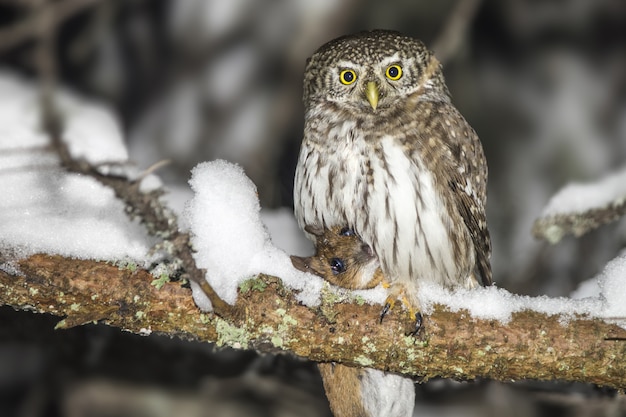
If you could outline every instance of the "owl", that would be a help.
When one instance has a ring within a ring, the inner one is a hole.
[[[482,146],[475,132],[452,104],[439,61],[420,41],[393,31],[374,30],[338,38],[320,47],[307,61],[304,77],[305,128],[294,181],[294,209],[300,227],[345,228],[352,230],[371,248],[390,287],[390,297],[404,298],[412,306],[419,307],[418,287],[427,281],[448,288],[490,285],[492,281],[490,262],[491,245],[485,215],[487,168]]]

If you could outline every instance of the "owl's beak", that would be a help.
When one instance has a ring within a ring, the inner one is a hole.
[[[369,82],[367,83],[366,92],[366,96],[368,101],[373,109],[376,110],[379,98],[379,89],[376,82]]]

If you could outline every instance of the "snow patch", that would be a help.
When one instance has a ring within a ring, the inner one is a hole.
[[[432,311],[434,304],[441,304],[449,307],[451,311],[467,310],[472,317],[483,319],[497,320],[505,324],[509,322],[513,313],[530,310],[550,315],[562,315],[565,323],[570,318],[580,315],[607,319],[626,328],[626,255],[621,255],[607,264],[604,270],[599,276],[584,283],[573,293],[571,298],[563,297],[553,298],[545,296],[532,297],[512,294],[504,289],[495,287],[482,287],[470,290],[462,289],[454,291],[449,291],[433,284],[425,284],[420,287],[420,301],[426,312]]]
[[[623,327],[626,325],[626,254],[622,254],[611,261],[607,264],[602,272],[598,277],[598,285],[600,289],[600,298],[603,304],[603,308],[597,316],[609,319],[620,319]]]
[[[206,279],[222,299],[232,305],[236,302],[238,284],[260,273],[273,275],[281,278],[286,285],[298,291],[297,300],[311,306],[319,304],[319,296],[323,283],[322,278],[296,270],[292,265],[289,256],[283,251],[274,246],[260,216],[260,206],[255,185],[245,174],[241,167],[222,160],[200,163],[193,169],[190,184],[195,194],[184,210],[184,217],[191,230],[197,266],[207,270]]]
[[[595,182],[589,183],[571,183],[567,185],[554,195],[543,210],[542,217],[575,213],[582,213],[589,210],[606,207],[613,202],[626,199],[626,168],[625,168]]]
[[[112,190],[89,177],[68,173],[60,167],[58,157],[49,146],[49,140],[40,127],[41,114],[38,91],[34,85],[10,73],[0,72],[0,194],[0,251],[8,251],[21,258],[37,253],[56,254],[84,259],[98,259],[117,260],[126,259],[145,260],[151,242],[139,224],[130,221],[124,212],[124,205],[114,195]],[[65,119],[64,137],[74,157],[82,157],[94,164],[126,161],[127,155],[119,125],[114,116],[102,106],[85,100],[64,90],[57,93],[58,106]]]
[[[598,299],[589,299],[575,300],[564,297],[553,298],[545,296],[532,297],[513,294],[504,289],[493,286],[489,287],[481,287],[469,290],[465,289],[450,291],[433,284],[427,284],[420,287],[420,302],[426,313],[431,312],[435,304],[441,304],[446,306],[452,311],[467,310],[472,317],[487,320],[497,320],[504,324],[509,322],[513,313],[530,310],[550,315],[563,315],[565,319],[581,314],[593,315],[602,308],[602,302]]]

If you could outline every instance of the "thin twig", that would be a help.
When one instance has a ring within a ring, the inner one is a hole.
[[[46,19],[51,27],[56,27],[71,17],[101,0],[63,0],[65,1],[48,2],[34,1],[30,3],[35,6],[32,13],[27,17],[7,28],[0,31],[0,53],[17,46],[27,41],[39,38],[42,19]]]
[[[451,60],[453,56],[457,54],[459,49],[463,43],[463,40],[467,33],[468,27],[472,21],[481,4],[482,0],[458,0],[453,10],[449,15],[439,35],[434,42],[432,48],[436,55],[439,61],[443,64]]]

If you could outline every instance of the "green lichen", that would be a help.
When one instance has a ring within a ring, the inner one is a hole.
[[[268,285],[260,278],[254,278],[252,279],[246,280],[239,285],[240,293],[244,294],[250,291],[255,290],[253,291],[263,292]]]
[[[129,260],[117,260],[119,261],[115,261],[111,262],[112,265],[117,267],[120,270],[127,270],[131,272],[135,272],[138,268],[137,264],[133,261]]]
[[[277,327],[275,331],[268,326],[267,328],[263,329],[264,333],[274,334],[270,340],[274,346],[279,347],[283,347],[287,343],[294,341],[289,336],[293,327],[298,325],[298,321],[290,315],[286,313],[288,312],[283,308],[279,308],[275,310],[277,315],[282,317],[282,321]]]
[[[70,305],[70,310],[74,311],[78,311],[80,307],[80,304],[78,303],[74,303]]]
[[[276,347],[283,347],[283,341],[282,337],[278,336],[274,336],[270,339],[272,344]]]
[[[287,314],[285,314],[283,318],[282,323],[287,326],[294,326],[298,325],[298,321],[294,318],[291,316]]]
[[[547,227],[543,232],[544,237],[549,243],[554,244],[558,243],[562,239],[566,232],[563,228],[554,224]]]
[[[428,345],[428,339],[420,339],[413,335],[404,335],[403,339],[405,346],[410,347],[426,348]]]
[[[274,329],[270,326],[266,325],[264,325],[260,327],[259,330],[262,334],[272,334],[274,333]]]
[[[234,326],[218,317],[216,319],[216,329],[218,336],[216,343],[218,347],[226,345],[236,348],[244,348],[248,346],[249,342],[249,337],[246,327],[241,328]]]
[[[326,318],[329,323],[335,323],[337,315],[337,311],[335,310],[334,305],[340,302],[345,300],[345,296],[343,296],[333,288],[325,281],[321,290],[321,300],[322,302],[320,308],[322,315]]]
[[[170,282],[170,276],[164,273],[157,278],[152,281],[151,284],[152,285],[158,289],[160,289],[168,282]]]
[[[344,296],[331,287],[329,283],[325,282],[324,283],[321,290],[321,295],[322,303],[327,304],[335,304],[345,300],[345,296]]]
[[[365,304],[365,300],[362,296],[358,295],[354,296],[354,301],[355,301],[357,305],[362,306]]]
[[[355,358],[355,362],[360,365],[364,367],[368,367],[372,365],[374,362],[373,360],[362,355],[359,355],[359,356]]]
[[[366,353],[372,353],[377,351],[376,346],[372,343],[366,343],[363,348]]]
[[[370,343],[370,339],[368,336],[364,336],[363,338],[362,336],[361,343],[362,341],[364,347],[364,351],[367,353],[371,353],[376,351],[377,350],[375,346],[371,341]]]

